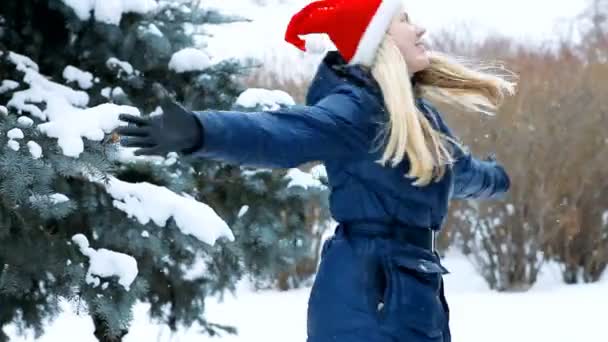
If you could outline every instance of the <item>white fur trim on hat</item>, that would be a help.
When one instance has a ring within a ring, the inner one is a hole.
[[[377,50],[380,45],[393,18],[402,7],[403,3],[403,0],[383,0],[377,10],[361,38],[354,55],[349,64],[360,64],[368,66],[371,66],[374,60]]]

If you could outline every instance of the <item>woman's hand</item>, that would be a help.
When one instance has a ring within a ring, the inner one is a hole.
[[[120,144],[125,147],[134,147],[139,148],[133,153],[136,155],[157,155],[164,156],[170,152],[191,153],[203,146],[203,128],[201,124],[194,114],[184,108],[176,102],[166,97],[161,102],[161,106],[163,114],[157,116],[144,118],[127,114],[120,114],[119,119],[124,122],[128,123],[128,126],[121,126],[117,128],[115,132],[121,136],[120,140]]]

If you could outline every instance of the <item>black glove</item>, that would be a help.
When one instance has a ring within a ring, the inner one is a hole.
[[[161,102],[161,107],[163,111],[162,115],[144,118],[127,114],[120,114],[119,119],[130,124],[127,126],[120,126],[114,131],[121,136],[120,144],[125,147],[135,147],[139,148],[133,153],[136,155],[157,155],[164,156],[170,152],[176,152],[188,154],[195,151],[203,146],[204,131],[201,124],[194,114],[184,108],[178,103],[165,97]]]

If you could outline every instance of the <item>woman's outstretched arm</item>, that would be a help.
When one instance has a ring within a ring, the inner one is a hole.
[[[241,165],[264,167],[293,167],[309,161],[345,158],[367,151],[368,147],[365,116],[371,113],[365,113],[363,100],[359,92],[349,87],[345,87],[326,97],[313,106],[294,106],[282,110],[247,113],[243,112],[229,112],[207,111],[194,113],[204,128],[203,144],[200,149],[193,152],[194,156],[213,159]]]
[[[480,160],[474,157],[470,154],[465,154],[456,160],[453,168],[454,178],[454,187],[452,197],[465,199],[476,198],[500,198],[510,189],[510,179],[503,166],[498,163],[494,160]]]
[[[162,155],[172,151],[246,166],[281,168],[294,167],[305,162],[352,157],[369,149],[370,125],[369,99],[362,99],[363,93],[360,89],[350,86],[342,86],[313,106],[296,106],[275,111],[252,112],[218,111],[191,112],[173,102],[164,102],[163,107],[164,113],[158,117],[144,119],[121,114],[121,120],[128,122],[132,125],[120,127],[117,132],[122,135],[121,145],[141,148],[135,152],[139,155],[153,154]]]
[[[493,158],[486,160],[481,160],[475,157],[469,152],[464,150],[456,145],[454,156],[455,162],[452,169],[454,176],[454,185],[452,197],[460,199],[490,199],[502,197],[510,188],[510,179],[504,167]],[[426,100],[422,100],[422,105],[436,121],[437,126],[446,134],[452,138],[456,139],[451,130],[444,121],[440,113]]]

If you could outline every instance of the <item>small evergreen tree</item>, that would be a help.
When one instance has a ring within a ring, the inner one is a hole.
[[[113,132],[119,112],[142,110],[144,116],[157,114],[159,97],[153,86],[160,84],[191,109],[228,109],[242,90],[236,78],[252,66],[229,61],[216,63],[202,51],[193,48],[193,28],[205,23],[218,24],[235,20],[211,11],[203,11],[190,1],[122,0],[123,8],[108,7],[109,2],[83,2],[68,0],[27,0],[0,2],[0,190],[0,328],[10,322],[41,335],[45,324],[59,313],[62,298],[87,309],[95,324],[95,336],[101,341],[119,341],[128,332],[132,307],[138,301],[150,303],[150,315],[174,329],[195,324],[211,335],[234,328],[206,321],[204,314],[204,298],[232,289],[243,274],[251,274],[262,286],[276,286],[276,274],[286,274],[291,287],[306,278],[291,268],[295,261],[310,253],[310,241],[302,231],[305,221],[305,202],[312,199],[323,203],[326,193],[323,187],[289,187],[286,171],[261,172],[211,161],[190,160],[173,155],[163,158],[134,158],[128,149],[118,148]],[[0,329],[0,342],[9,339]],[[328,217],[325,210],[319,216],[319,220]],[[203,202],[217,210],[218,216]]]

